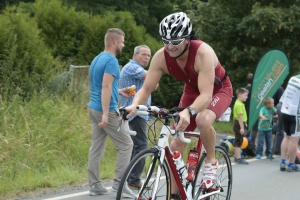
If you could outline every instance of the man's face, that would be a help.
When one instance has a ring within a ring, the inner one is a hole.
[[[187,44],[188,44],[188,40],[187,40],[184,38],[173,38],[169,40],[166,39],[162,39],[164,46],[168,53],[169,53],[170,57],[176,57],[180,55],[184,50]]]
[[[133,59],[145,68],[149,63],[150,61],[151,56],[151,52],[150,49],[143,47],[141,47],[139,52],[138,54],[134,54]]]
[[[120,36],[117,40],[116,49],[116,56],[120,55],[122,53],[122,49],[123,49],[125,45],[124,44],[124,36]]]

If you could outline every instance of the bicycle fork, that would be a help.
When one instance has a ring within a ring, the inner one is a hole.
[[[156,195],[158,188],[158,183],[159,185],[162,169],[163,163],[164,161],[165,151],[162,147],[162,149],[160,149],[160,157],[159,157],[160,159],[158,161],[158,167],[157,171],[156,178],[154,185],[154,188],[152,194],[152,199],[156,199]],[[154,163],[151,164],[154,165],[156,164]],[[154,167],[156,166],[152,166]]]

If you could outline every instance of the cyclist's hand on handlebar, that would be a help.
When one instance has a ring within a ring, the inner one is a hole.
[[[133,105],[133,104],[125,108],[128,113],[127,118],[128,119],[135,114],[133,113],[136,113],[136,109],[137,111],[136,106],[137,105]]]
[[[187,109],[184,109],[183,111],[179,113],[180,119],[176,127],[176,130],[179,131],[184,131],[190,123],[190,115]]]

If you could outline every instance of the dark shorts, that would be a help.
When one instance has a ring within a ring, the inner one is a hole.
[[[243,142],[243,135],[240,134],[240,126],[238,121],[236,120],[234,120],[233,126],[233,130],[235,134],[234,148],[235,147],[241,147],[241,146]],[[247,127],[245,126],[246,124],[244,123],[244,127]]]
[[[230,105],[232,100],[232,97],[225,93],[221,92],[219,92],[214,95],[212,99],[212,103],[209,105],[207,109],[209,109],[213,111],[216,115],[216,119],[219,119],[226,110]],[[187,107],[191,105],[194,101],[196,99],[195,97],[191,97],[187,95],[183,94],[180,100],[179,106],[177,107]],[[194,131],[196,128],[197,127],[195,119],[196,119],[196,116],[195,116],[190,119],[190,123],[188,127],[187,126],[186,131]]]
[[[299,119],[299,117],[282,113],[282,121],[285,134],[292,137],[296,137],[300,136],[300,128],[298,123]]]

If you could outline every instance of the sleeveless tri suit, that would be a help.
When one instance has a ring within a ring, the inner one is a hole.
[[[187,107],[191,105],[194,101],[200,94],[197,83],[198,75],[195,71],[194,68],[196,53],[201,44],[205,43],[200,40],[190,40],[188,60],[184,68],[185,74],[182,70],[176,61],[176,59],[169,56],[168,52],[164,49],[164,53],[167,67],[170,75],[174,76],[177,79],[185,83],[182,96],[178,107]],[[216,114],[216,119],[219,119],[221,116],[230,105],[232,98],[233,94],[232,87],[230,80],[226,73],[225,69],[221,65],[219,61],[215,69],[215,75],[214,88],[213,92],[212,103],[207,108],[211,110]],[[190,124],[185,131],[191,131],[195,130],[196,126],[195,117],[193,117],[190,122]]]

